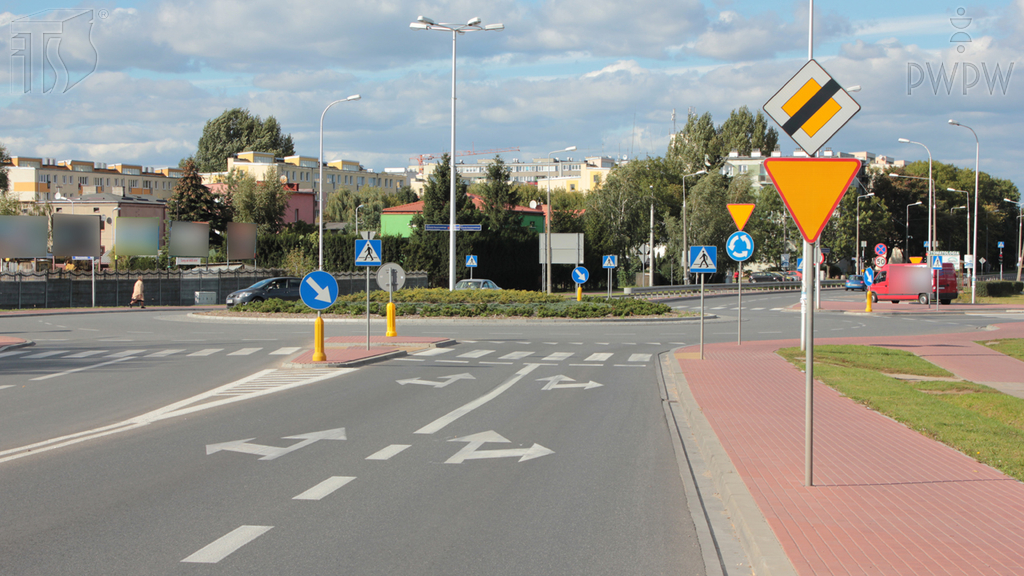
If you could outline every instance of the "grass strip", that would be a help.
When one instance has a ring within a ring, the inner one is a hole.
[[[977,343],[987,347],[1002,354],[1024,361],[1024,339],[1002,339],[998,340],[994,340],[978,341]]]
[[[1024,482],[1024,400],[1003,394],[988,387],[968,382],[902,381],[882,373],[878,369],[879,358],[891,356],[893,352],[914,356],[906,352],[866,346],[815,346],[815,377],[853,400],[881,413],[931,438],[950,446],[975,459]],[[779,354],[799,368],[804,369],[804,352],[797,348],[779,349]],[[902,367],[892,373],[915,374],[916,362],[901,359]]]

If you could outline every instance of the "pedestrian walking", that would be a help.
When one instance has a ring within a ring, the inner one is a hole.
[[[132,308],[134,304],[138,303],[143,310],[145,308],[144,301],[144,289],[143,280],[140,275],[135,283],[131,299],[129,303],[129,308]]]

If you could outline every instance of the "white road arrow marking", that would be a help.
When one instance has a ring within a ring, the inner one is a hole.
[[[323,288],[318,285],[311,277],[306,279],[307,284],[313,288],[317,294],[313,299],[331,303],[330,292],[329,288]]]
[[[397,382],[402,385],[409,384],[415,384],[428,385],[437,388],[442,388],[458,380],[465,379],[475,379],[474,375],[467,373],[463,373],[444,377],[442,381],[435,382],[418,378],[399,380]]]
[[[486,450],[477,449],[485,443],[494,442],[509,443],[509,440],[492,430],[475,434],[469,436],[448,440],[452,442],[467,442],[468,444],[444,463],[461,463],[466,460],[475,459],[518,457],[520,462],[555,453],[554,451],[535,443],[529,448]]]
[[[538,379],[538,381],[546,381],[547,383],[541,390],[547,390],[569,388],[576,388],[589,389],[603,386],[602,384],[592,381],[584,383],[561,384],[560,382],[575,382],[572,378],[562,375],[559,375],[546,378]]]
[[[261,455],[260,460],[272,460],[321,440],[346,440],[345,428],[338,428],[323,431],[284,437],[284,439],[296,439],[301,441],[287,447],[276,447],[249,443],[252,438],[222,443],[207,445],[206,450],[207,455],[222,451],[229,451]]]

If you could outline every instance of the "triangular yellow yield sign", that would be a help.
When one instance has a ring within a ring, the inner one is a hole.
[[[767,158],[764,163],[765,168],[807,242],[812,243],[816,241],[861,167],[860,159],[841,158]]]
[[[756,205],[744,203],[742,204],[727,204],[727,207],[739,231],[743,231],[745,225],[748,221]]]

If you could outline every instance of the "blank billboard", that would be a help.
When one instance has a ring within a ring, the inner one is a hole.
[[[171,257],[209,257],[209,224],[204,222],[182,222],[176,221],[171,223],[170,236],[168,248],[168,252]]]
[[[100,240],[100,218],[96,215],[53,214],[53,218],[52,241],[53,239],[52,254],[56,257],[62,257],[89,256],[97,258],[102,255]]]
[[[228,224],[228,241],[227,260],[240,260],[255,259],[255,255],[257,232],[257,225],[252,223],[242,223],[232,222]]]
[[[0,258],[47,258],[48,220],[46,216],[30,216],[4,215],[0,218]]]
[[[118,257],[125,256],[157,256],[159,252],[160,218],[156,217],[116,217],[115,222],[115,253]]]

